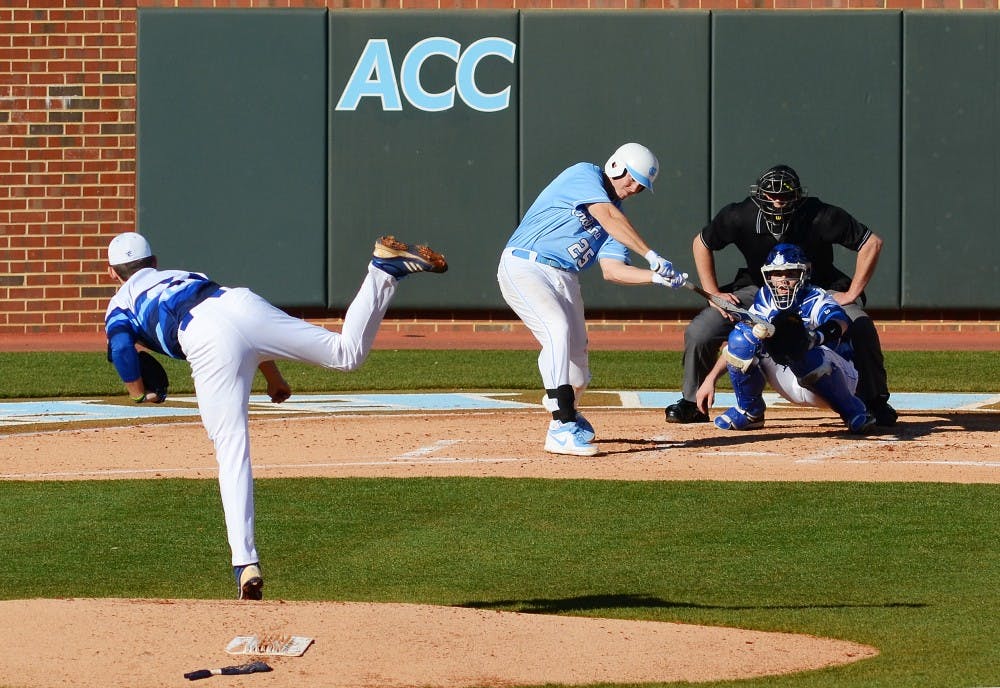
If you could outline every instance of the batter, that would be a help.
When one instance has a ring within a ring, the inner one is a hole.
[[[545,391],[543,404],[553,417],[546,432],[545,450],[553,453],[589,456],[598,453],[593,426],[576,408],[591,378],[583,300],[578,273],[599,263],[605,280],[627,285],[656,284],[678,288],[687,276],[674,271],[671,263],[652,250],[621,210],[622,201],[647,189],[652,191],[660,163],[649,149],[638,143],[625,143],[614,152],[603,167],[582,161],[562,171],[538,196],[508,241],[499,262],[498,281],[504,299],[542,346],[537,362]],[[650,266],[649,270],[631,266],[629,250],[644,256]]]

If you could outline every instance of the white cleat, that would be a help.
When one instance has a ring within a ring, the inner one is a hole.
[[[581,456],[594,456],[600,450],[586,439],[586,433],[574,422],[564,423],[554,420],[550,422],[545,443],[545,450],[551,453]]]

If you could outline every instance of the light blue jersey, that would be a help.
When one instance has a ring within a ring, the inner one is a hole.
[[[177,340],[177,333],[182,327],[191,309],[208,297],[220,292],[220,286],[202,274],[175,270],[161,271],[144,267],[124,283],[109,303],[105,318],[109,349],[109,357],[123,380],[130,381],[140,378],[138,361],[134,344],[138,342],[148,349],[179,359],[186,358]]]
[[[557,263],[564,270],[578,272],[591,266],[600,258],[610,258],[628,263],[629,251],[625,246],[613,238],[587,210],[586,206],[595,203],[612,203],[617,209],[622,205],[620,200],[610,198],[604,186],[604,176],[601,168],[591,163],[578,163],[564,170],[540,193],[508,241],[507,248],[525,249]]]

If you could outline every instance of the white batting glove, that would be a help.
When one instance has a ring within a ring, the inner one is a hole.
[[[688,273],[674,273],[671,269],[670,276],[665,276],[655,272],[651,272],[651,281],[656,284],[676,289],[682,287],[688,276]]]
[[[649,250],[644,256],[649,264],[652,271],[668,279],[672,278],[675,274],[671,262],[662,257],[653,250]]]

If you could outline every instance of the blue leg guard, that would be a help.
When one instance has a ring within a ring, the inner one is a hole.
[[[851,433],[862,434],[866,432],[874,425],[874,419],[868,411],[863,401],[852,393],[841,371],[832,363],[825,358],[821,349],[817,348],[809,351],[804,359],[792,366],[800,384],[825,400],[829,405],[844,421]]]
[[[727,367],[736,398],[737,405],[729,409],[714,420],[715,425],[721,429],[728,430],[749,430],[761,428],[764,423],[764,413],[766,406],[762,397],[765,381],[763,373],[758,365],[751,365],[747,371],[728,363]]]

